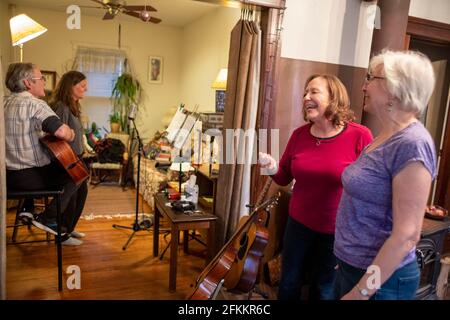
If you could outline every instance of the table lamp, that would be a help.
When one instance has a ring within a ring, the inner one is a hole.
[[[28,41],[33,39],[39,36],[47,31],[47,29],[23,13],[10,19],[10,24],[12,43],[13,46],[20,46],[20,62],[23,62],[23,44]]]

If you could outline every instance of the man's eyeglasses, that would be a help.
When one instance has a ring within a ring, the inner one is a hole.
[[[374,79],[386,79],[385,77],[375,76],[369,73],[367,73],[365,79],[366,82],[369,82],[373,80]]]
[[[32,80],[39,80],[46,81],[46,77],[44,76],[40,76],[42,77],[35,77],[29,78]]]

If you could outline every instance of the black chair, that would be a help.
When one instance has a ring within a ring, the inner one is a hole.
[[[25,198],[23,198],[18,200],[16,211],[15,220],[13,225],[8,225],[7,228],[13,228],[13,232],[12,234],[11,241],[6,244],[20,244],[40,242],[51,242],[50,232],[46,232],[46,239],[42,240],[35,240],[17,241],[17,235],[20,227],[26,226],[31,233],[31,225],[32,227],[31,219],[27,218],[28,219],[21,218],[20,215],[24,206]],[[44,197],[44,205],[37,205],[45,208],[48,204],[48,197]]]
[[[27,198],[32,198],[32,199],[53,197],[56,201],[57,207],[57,234],[55,238],[57,247],[58,278],[58,291],[62,291],[62,256],[61,233],[61,196],[65,190],[63,188],[59,189],[47,190],[23,191],[7,189],[7,200],[19,200],[19,204],[18,208],[16,212],[16,216],[13,234],[12,243],[20,244],[14,241],[17,233],[17,227],[20,227],[18,216],[20,212],[21,208],[20,202]]]

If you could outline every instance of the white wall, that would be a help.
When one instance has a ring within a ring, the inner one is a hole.
[[[228,56],[231,30],[239,19],[240,15],[240,10],[235,8],[229,8],[221,7],[206,15],[185,27],[183,32],[181,83],[181,97],[189,110],[199,103],[199,111],[204,112],[215,112],[215,90],[210,87],[220,69],[228,67]]]
[[[448,24],[450,23],[450,0],[411,0],[410,3],[409,15],[412,16],[421,18],[440,22]]]
[[[359,0],[301,0],[287,0],[283,26],[281,57],[362,67],[367,67],[368,63],[373,31],[370,26],[373,22],[375,10],[374,4],[363,2]]]

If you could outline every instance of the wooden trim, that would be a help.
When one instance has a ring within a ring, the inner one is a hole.
[[[263,7],[275,9],[283,9],[285,8],[284,4],[285,0],[242,0],[239,2],[258,6]]]
[[[449,191],[450,183],[450,108],[450,102],[447,100],[447,117],[445,132],[443,132],[444,138],[444,142],[441,150],[438,151],[441,153],[440,165],[438,169],[437,185],[436,186],[435,200],[434,203],[440,205],[450,211],[450,189]],[[450,71],[450,68],[447,68],[447,73],[449,69]]]
[[[430,20],[409,16],[408,19],[408,23],[406,33],[413,36],[415,38],[420,38],[429,40],[433,40],[435,42],[450,42],[450,24],[447,24]]]
[[[6,251],[6,214],[7,210],[6,205],[6,175],[5,152],[5,144],[1,142],[0,147],[0,300],[6,299],[6,258],[7,260]],[[0,141],[5,141],[4,115],[3,98],[4,94],[2,85],[0,85],[0,123],[2,124],[0,127]],[[3,78],[1,73],[0,76],[0,82],[3,83]],[[2,70],[2,65],[0,59],[0,70]]]
[[[195,0],[197,1],[215,4],[228,7],[239,8],[243,7],[245,5],[252,5],[257,6],[261,8],[284,9],[285,9],[285,0]]]

